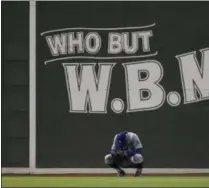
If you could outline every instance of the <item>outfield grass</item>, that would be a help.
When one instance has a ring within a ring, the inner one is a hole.
[[[203,187],[209,187],[209,177],[151,177],[147,176],[143,177],[36,177],[38,176],[33,177],[15,176],[17,177],[7,176],[2,178],[2,187],[39,187],[198,187],[196,188]]]

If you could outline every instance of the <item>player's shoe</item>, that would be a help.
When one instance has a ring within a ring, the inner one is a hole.
[[[142,169],[140,168],[141,169],[137,169],[134,176],[141,176],[142,174]]]
[[[118,172],[118,176],[121,177],[125,176],[125,171],[123,170],[119,170]]]

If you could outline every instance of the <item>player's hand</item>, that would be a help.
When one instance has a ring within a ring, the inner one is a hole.
[[[124,151],[120,150],[110,150],[110,154],[114,156],[120,155],[121,156],[125,156],[125,155]]]
[[[128,151],[124,151],[124,155],[127,157],[133,156],[136,152],[133,150],[126,150]]]
[[[121,156],[125,156],[124,151],[120,150],[116,152],[118,153],[117,154]]]
[[[124,151],[124,156],[128,157],[126,156],[128,156],[128,151],[126,151],[128,150]]]

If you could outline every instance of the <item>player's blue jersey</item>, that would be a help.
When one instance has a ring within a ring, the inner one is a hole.
[[[116,134],[114,138],[112,147],[110,148],[113,150],[121,149],[122,150],[131,150],[129,149],[134,150],[140,149],[142,148],[142,144],[137,134],[136,134],[132,132],[121,132],[117,134]]]

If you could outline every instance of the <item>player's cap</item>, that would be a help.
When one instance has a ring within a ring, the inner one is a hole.
[[[121,147],[125,142],[127,131],[123,132],[121,132],[117,134],[116,139],[116,147]]]

